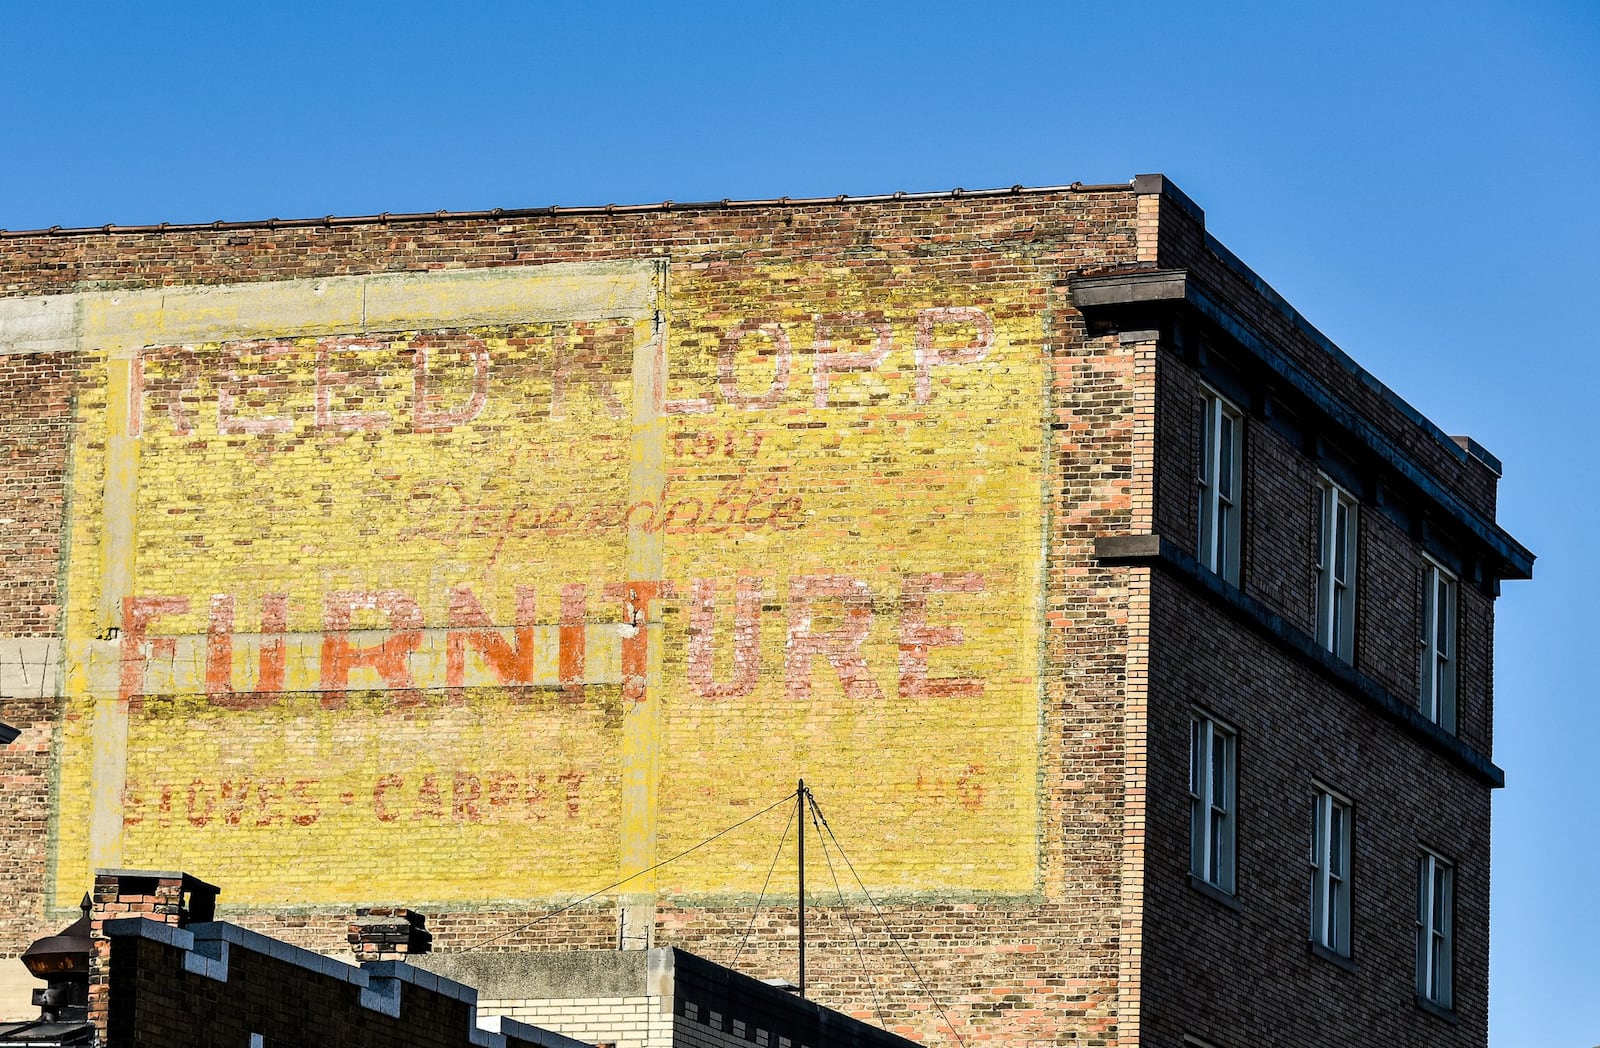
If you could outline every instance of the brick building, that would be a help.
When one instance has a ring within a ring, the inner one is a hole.
[[[911,1048],[912,1042],[679,950],[450,955],[441,965],[417,966],[429,949],[423,916],[398,908],[359,909],[347,937],[361,965],[318,954],[215,918],[217,888],[178,871],[97,871],[92,898],[85,898],[82,924],[44,943],[54,962],[31,966],[53,981],[45,1014],[33,1021],[0,1024],[0,1047],[11,1048],[104,1044],[119,1048],[174,1048],[248,1045],[252,1048],[317,1045],[448,1048],[586,1048],[597,1043],[626,1048]],[[481,1002],[479,980],[503,999]],[[519,1021],[514,1015],[541,1017],[540,1027]],[[475,981],[441,976],[440,969]]]
[[[793,883],[779,804],[799,776],[812,785],[864,887],[812,911],[810,988],[816,1000],[935,1042],[1483,1045],[1486,1036],[1490,793],[1504,778],[1492,761],[1492,606],[1501,578],[1528,578],[1533,557],[1494,523],[1498,461],[1469,438],[1449,438],[1331,344],[1206,231],[1203,212],[1160,175],[1125,184],[942,194],[7,233],[0,262],[0,536],[0,716],[22,731],[0,754],[0,945],[16,953],[70,912],[95,867],[178,866],[229,885],[230,917],[315,950],[336,946],[355,907],[401,899],[430,913],[437,952],[672,946],[727,960],[761,975],[790,975],[794,936],[764,882]],[[657,865],[769,807],[777,811],[663,866]],[[552,909],[619,880],[620,890],[553,914]]]

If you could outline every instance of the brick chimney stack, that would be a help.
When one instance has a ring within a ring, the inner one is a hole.
[[[406,960],[409,956],[427,953],[431,949],[432,935],[425,928],[425,915],[400,907],[357,908],[355,920],[349,926],[348,940],[359,962],[390,960]]]
[[[101,1044],[105,1043],[109,1019],[109,967],[111,942],[104,932],[105,921],[141,917],[181,928],[214,920],[218,888],[183,872],[113,869],[96,870],[90,915],[90,936],[92,944],[88,993],[88,1017],[96,1026]]]

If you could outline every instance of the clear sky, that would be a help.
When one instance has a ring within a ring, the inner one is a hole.
[[[1509,780],[1495,800],[1491,1045],[1502,1048],[1600,1045],[1600,789],[1600,713],[1586,659],[1600,650],[1588,624],[1599,588],[1596,393],[1600,380],[1594,302],[1600,291],[1600,0],[1340,4],[1066,3],[488,3],[30,3],[0,2],[0,229],[436,210],[1125,181],[1138,172],[1164,172],[1206,210],[1210,229],[1343,348],[1449,432],[1470,434],[1505,461],[1500,521],[1539,556],[1533,582],[1507,584],[1499,608],[1496,758]]]

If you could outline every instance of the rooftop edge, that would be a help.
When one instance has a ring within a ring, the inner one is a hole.
[[[608,204],[479,210],[396,213],[384,212],[376,215],[305,218],[122,225],[110,223],[101,226],[69,227],[56,226],[24,230],[0,230],[0,238],[154,233],[349,226],[367,224],[402,224],[428,221],[541,217],[558,215],[615,214],[764,207],[891,203],[902,201],[955,200],[1075,192],[1080,193],[1127,192],[1134,183],[1073,184],[1033,187],[1016,184],[1010,187],[969,190],[963,188],[919,193],[904,192],[852,196],[847,194],[825,197],[750,199],[731,199],[679,203],[671,200],[631,205]],[[1158,179],[1163,176],[1139,176]]]

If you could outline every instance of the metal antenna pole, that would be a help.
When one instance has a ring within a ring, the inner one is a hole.
[[[798,781],[797,794],[798,849],[799,891],[798,918],[799,963],[798,982],[800,999],[805,999],[806,991],[806,921],[805,898],[805,799],[806,789],[803,778]]]

